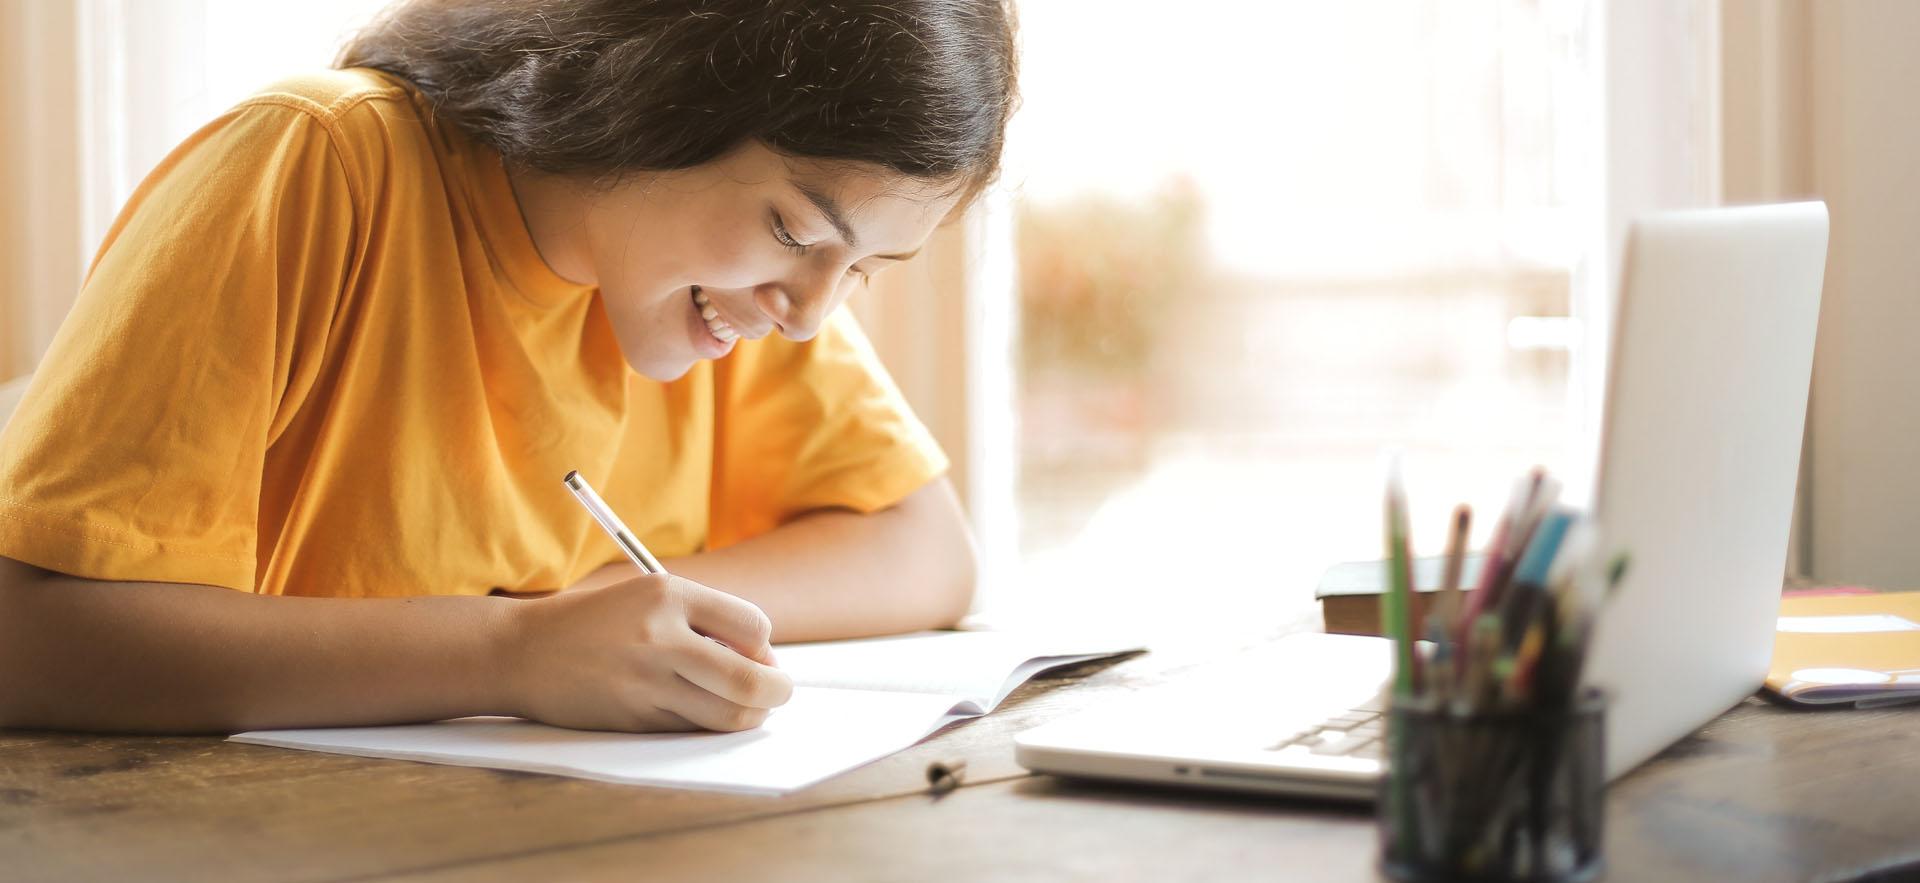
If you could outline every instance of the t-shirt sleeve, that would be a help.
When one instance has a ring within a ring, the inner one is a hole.
[[[837,508],[869,513],[893,505],[947,470],[947,457],[893,383],[852,315],[842,308],[829,318],[817,336],[801,344],[771,336],[716,364],[716,444],[709,547],[718,549],[764,532],[799,515],[816,510]]]
[[[0,439],[0,555],[88,579],[199,583],[253,591],[263,467],[268,449],[315,378],[329,317],[338,304],[352,260],[355,200],[327,123],[295,105],[256,101],[228,113],[187,139],[144,181],[110,230],[78,297]]]

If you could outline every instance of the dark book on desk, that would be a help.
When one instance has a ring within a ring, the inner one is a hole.
[[[1374,636],[1382,635],[1380,620],[1380,600],[1387,584],[1387,565],[1383,560],[1338,563],[1324,571],[1314,595],[1321,604],[1325,631],[1329,633]],[[1423,622],[1430,603],[1438,590],[1445,563],[1443,555],[1415,559],[1413,570],[1415,593],[1411,604],[1412,622]],[[1466,555],[1461,580],[1462,587],[1473,586],[1478,581],[1482,555]]]

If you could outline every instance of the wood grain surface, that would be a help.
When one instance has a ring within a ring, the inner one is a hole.
[[[1024,686],[992,715],[950,728],[901,753],[787,797],[767,798],[631,787],[539,775],[348,757],[227,743],[215,738],[124,737],[0,731],[0,880],[473,880],[622,879],[819,880],[1104,880],[1374,880],[1374,831],[1368,809],[1334,804],[1099,785],[1026,775],[1011,759],[1014,733],[1117,693],[1177,679],[1197,665],[1229,665],[1243,645],[1168,642],[1153,653],[1051,673]],[[1619,782],[1609,792],[1607,856],[1610,880],[1830,880],[1920,868],[1920,708],[1802,712],[1750,699]],[[943,795],[927,792],[929,762],[966,760],[964,787]]]

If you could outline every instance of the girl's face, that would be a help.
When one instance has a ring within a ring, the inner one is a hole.
[[[663,382],[681,377],[697,360],[725,357],[739,338],[756,339],[775,332],[796,342],[810,339],[864,277],[915,255],[960,197],[900,175],[791,159],[754,142],[699,167],[644,177],[605,192],[589,192],[536,176],[516,175],[513,182],[536,245],[553,270],[573,282],[597,285],[626,360],[638,373]]]

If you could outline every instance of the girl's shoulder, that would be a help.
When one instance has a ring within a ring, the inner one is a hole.
[[[379,167],[394,148],[397,134],[403,142],[428,141],[437,143],[446,140],[433,123],[433,115],[415,89],[405,81],[374,69],[355,68],[315,71],[280,80],[237,104],[227,117],[266,114],[281,125],[295,126],[306,120],[324,130],[339,152]]]
[[[379,71],[361,68],[324,70],[302,74],[275,82],[256,94],[241,102],[240,106],[279,105],[302,111],[326,123],[338,124],[349,118],[355,109],[369,105],[382,109],[401,107],[411,111],[415,108],[415,91],[403,81]]]
[[[468,143],[456,132],[438,122],[423,96],[408,82],[372,68],[324,69],[279,80],[237,104],[211,128],[232,125],[231,149],[241,152],[297,150],[302,139],[318,139],[328,145],[357,203],[368,194],[386,192],[396,177],[413,181],[425,170],[443,168],[451,156],[465,151]]]

